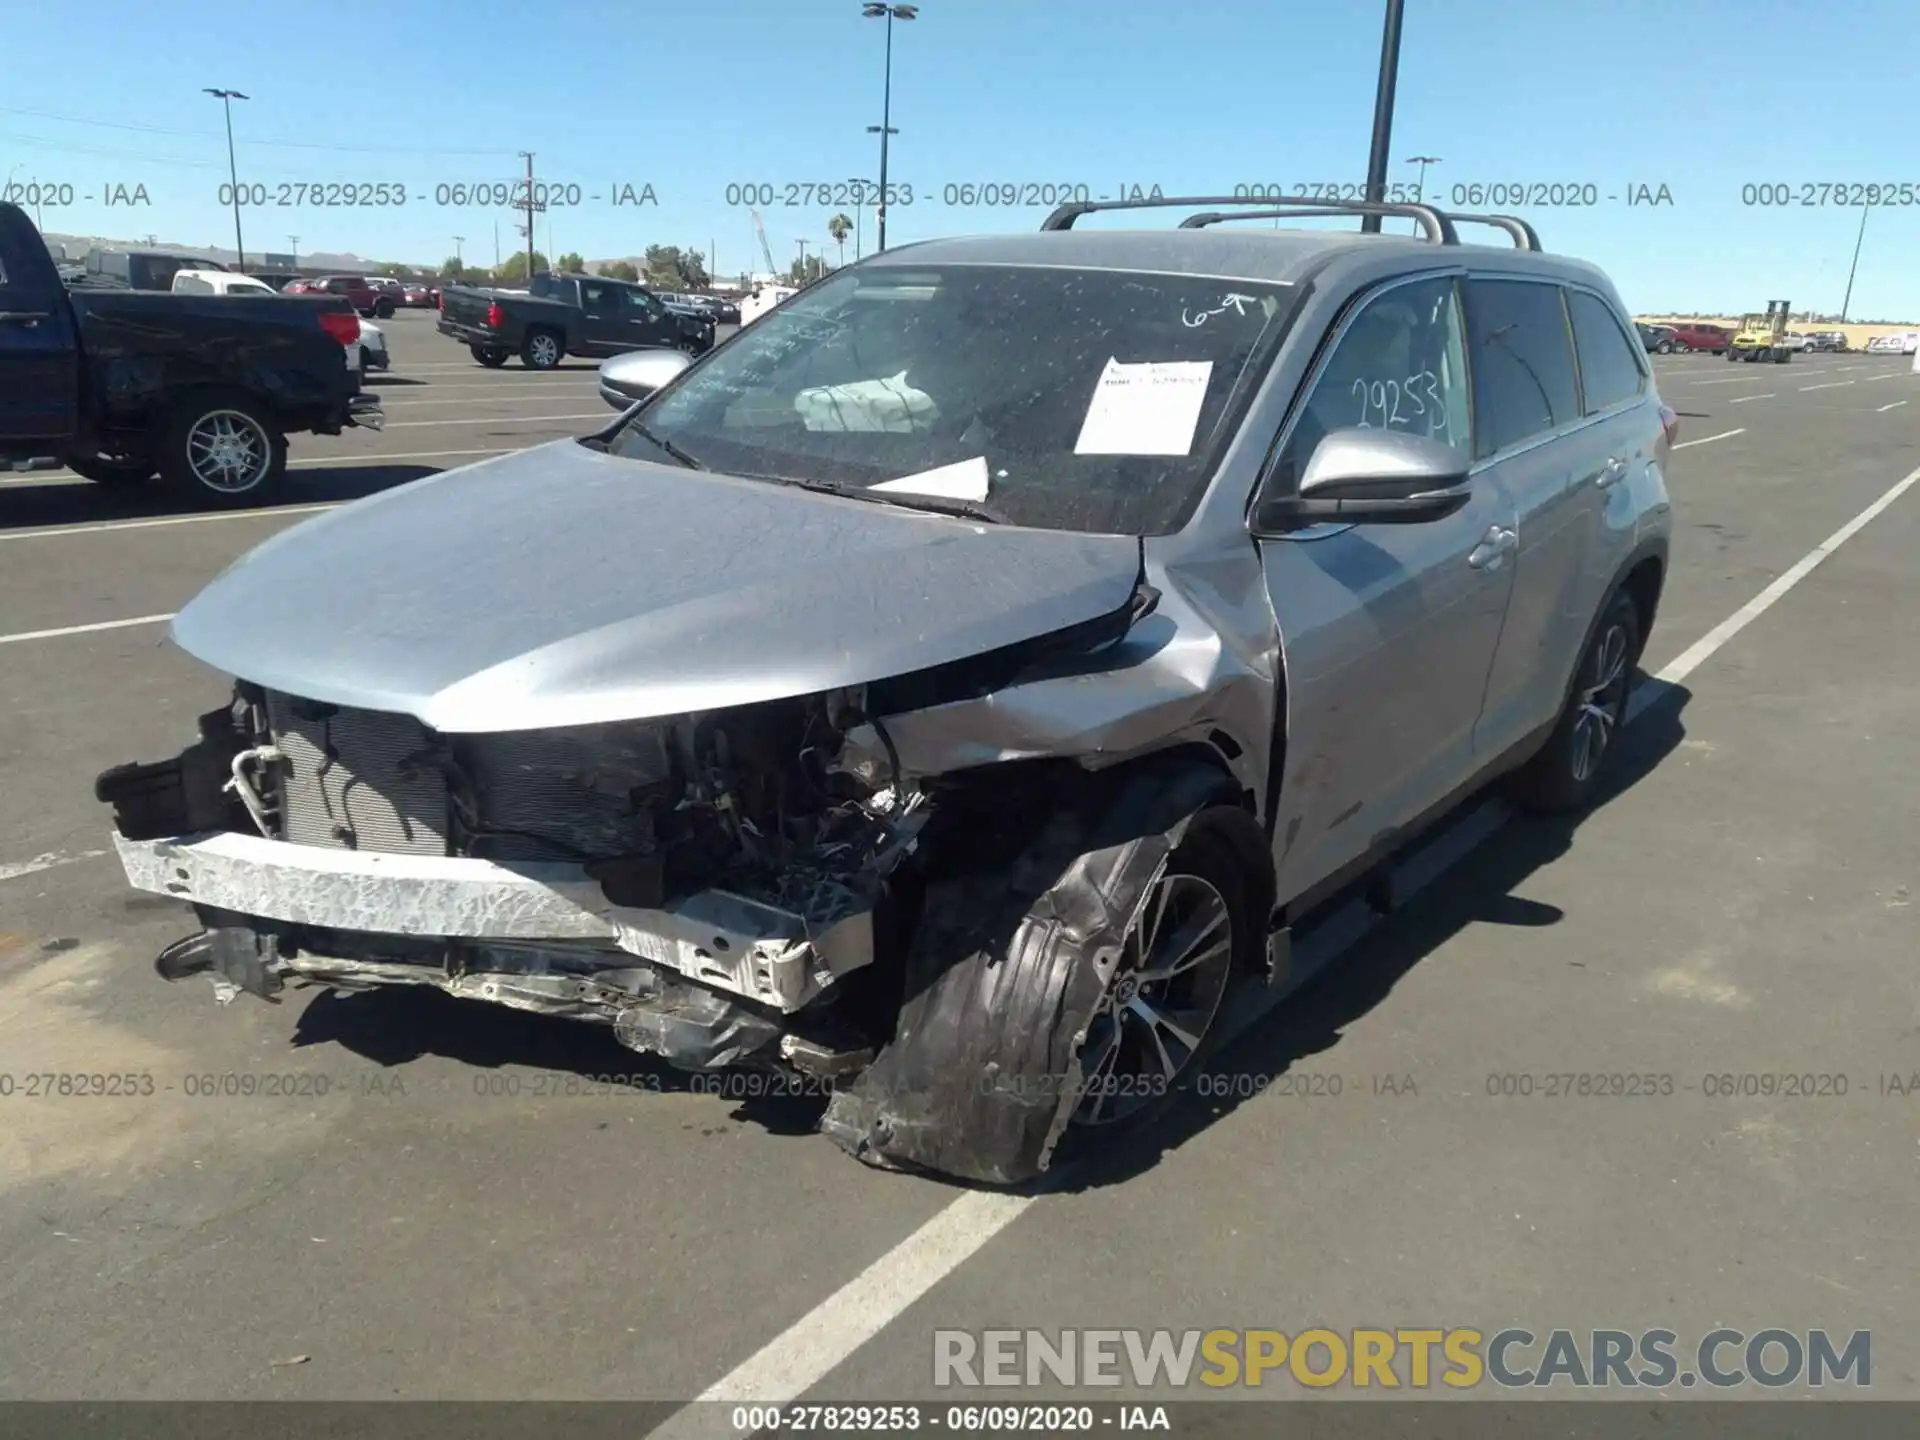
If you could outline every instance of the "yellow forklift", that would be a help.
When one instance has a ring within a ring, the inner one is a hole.
[[[1743,317],[1738,331],[1732,338],[1726,353],[1728,361],[1770,361],[1783,364],[1790,362],[1794,351],[1787,344],[1790,302],[1783,300],[1769,302],[1766,314],[1749,314]]]

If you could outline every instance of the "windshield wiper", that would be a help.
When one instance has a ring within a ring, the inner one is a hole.
[[[975,519],[994,524],[1013,524],[1003,512],[984,502],[955,497],[923,495],[905,491],[877,491],[869,487],[844,485],[834,482],[752,472],[736,471],[730,473],[806,490],[811,492]]]
[[[671,441],[657,434],[643,422],[636,418],[628,422],[628,428],[662,450],[679,463],[689,469],[704,470],[709,468],[694,456]]]

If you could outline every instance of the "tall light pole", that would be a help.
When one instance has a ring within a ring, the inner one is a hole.
[[[881,137],[877,215],[877,253],[886,249],[886,232],[889,137],[896,132],[890,125],[891,50],[892,25],[895,20],[910,21],[917,17],[918,5],[902,3],[881,3],[877,0],[862,5],[863,18],[883,18],[886,25],[886,36],[883,102],[883,117],[881,125],[867,127],[869,133],[878,133]]]
[[[1867,219],[1871,206],[1863,204],[1861,219],[1841,313],[1840,322],[1845,323],[1849,312],[1851,295]]]
[[[456,270],[455,281],[460,280],[464,275],[464,267],[462,246],[465,238],[457,235],[453,237],[456,247]]]
[[[1384,201],[1390,145],[1401,31],[1403,0],[1387,0],[1366,192],[1366,199],[1376,203]],[[1368,233],[1380,233],[1382,228],[1380,215],[1363,216],[1362,231]]]
[[[237,175],[231,118],[231,101],[235,99],[248,100],[248,96],[236,90],[203,87],[205,93],[222,99],[225,115],[230,167],[230,194],[233,203],[236,243],[236,270],[244,270],[244,249],[241,227],[241,210],[237,182]]]

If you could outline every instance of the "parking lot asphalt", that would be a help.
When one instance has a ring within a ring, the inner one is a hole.
[[[1920,655],[1908,638],[1919,599],[1920,494],[1895,489],[1920,467],[1920,380],[1901,357],[1806,356],[1785,367],[1661,357],[1655,374],[1684,428],[1671,471],[1677,544],[1637,717],[1606,800],[1577,822],[1508,821],[1473,805],[1429,850],[1431,883],[1240,1036],[1217,1061],[1220,1095],[1187,1101],[1155,1139],[1033,1195],[1001,1196],[867,1170],[812,1133],[808,1101],[695,1093],[593,1029],[419,995],[213,1002],[208,986],[160,982],[151,957],[194,926],[181,906],[126,890],[90,783],[108,764],[171,755],[225,683],[167,646],[161,621],[245,550],[309,512],[477,458],[594,429],[608,416],[585,361],[550,375],[482,369],[415,312],[391,320],[386,432],[298,438],[285,503],[257,513],[205,515],[47,475],[0,481],[0,1075],[116,1072],[153,1094],[0,1099],[0,1398],[445,1398],[930,1397],[935,1327],[1498,1326],[1874,1330],[1876,1397],[1920,1395],[1912,1241],[1920,1219],[1920,1021],[1914,982]],[[1668,1076],[1648,1094],[1547,1097],[1540,1076]]]

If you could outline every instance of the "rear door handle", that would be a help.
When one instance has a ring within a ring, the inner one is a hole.
[[[1507,556],[1517,548],[1520,539],[1516,531],[1498,526],[1492,526],[1468,555],[1468,564],[1474,569],[1497,569]]]
[[[1622,457],[1615,457],[1609,459],[1596,478],[1596,488],[1604,490],[1619,482],[1627,473],[1629,466],[1628,460]]]
[[[0,324],[18,325],[31,327],[50,318],[49,312],[0,311]]]

